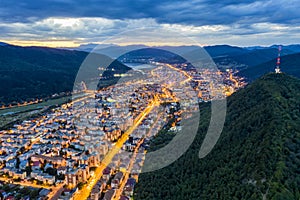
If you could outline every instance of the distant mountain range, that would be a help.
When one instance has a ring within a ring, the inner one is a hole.
[[[124,54],[129,54],[133,51],[145,49],[153,49],[169,51],[172,54],[182,54],[196,49],[200,47],[196,46],[159,46],[155,47],[143,45],[132,45],[122,46],[111,44],[85,44],[87,45],[82,45],[77,48],[68,48],[66,49],[74,50],[78,50],[82,51],[98,53],[101,54],[106,55],[112,58],[116,58],[126,55]],[[148,56],[159,56],[161,55],[152,53],[147,55]]]
[[[158,46],[136,45],[129,45],[121,46],[114,44],[99,44],[92,43],[88,44],[83,44],[78,47],[74,48],[68,48],[66,49],[85,51],[90,52],[93,50],[105,53],[106,52],[111,52],[116,49],[118,50],[122,49],[122,51],[133,49],[138,50],[136,49],[147,48],[157,48],[169,51],[178,51],[178,49],[181,49],[186,52],[187,51],[191,51],[198,47],[196,46],[191,45],[183,46]],[[278,45],[274,45],[266,47],[264,46],[260,46],[242,47],[226,45],[215,45],[213,46],[204,46],[205,50],[213,57],[223,55],[242,53],[246,53],[253,50],[276,49],[278,49]],[[282,46],[284,50],[288,50],[290,53],[300,53],[300,44],[294,44],[292,45],[280,45],[281,47]]]
[[[256,66],[260,64],[265,63],[277,57],[278,53],[278,45],[273,45],[269,47],[256,46],[252,47],[240,47],[225,45],[217,45],[213,46],[205,46],[204,48],[207,52],[213,59],[217,65],[221,69],[231,68],[244,69],[250,67]],[[116,58],[122,55],[131,51],[148,48],[165,50],[177,54],[186,54],[195,50],[200,47],[196,46],[163,46],[151,47],[143,45],[134,45],[122,46],[107,44],[88,44],[86,45],[82,45],[76,49],[89,52],[93,50],[93,48],[95,52],[109,56],[113,58]],[[286,45],[282,47],[282,51],[281,53],[283,56],[298,53],[300,53],[300,45]],[[152,56],[159,56],[159,54],[152,54]]]
[[[293,53],[297,53],[300,52],[300,45],[298,44],[291,44],[293,45],[273,45],[269,47],[253,46],[255,47],[247,47],[245,48],[250,50],[259,49],[265,49],[274,48],[278,49],[279,46],[280,46],[284,49],[288,50]]]
[[[134,50],[127,53],[123,55],[118,58],[119,61],[127,63],[130,62],[146,62],[146,64],[149,60],[157,62],[168,63],[182,63],[186,62],[186,59],[182,57],[177,54],[173,53],[173,51],[169,51],[161,49],[155,48],[141,48],[143,49]]]
[[[9,44],[2,42],[0,42],[0,46],[5,46],[9,45]]]
[[[245,88],[228,97],[226,121],[220,138],[213,150],[204,159],[198,159],[199,151],[207,130],[211,116],[211,109],[210,104],[200,104],[201,118],[198,132],[193,143],[186,153],[172,164],[162,169],[153,172],[140,174],[138,183],[135,188],[134,199],[139,200],[167,199],[178,200],[202,200],[221,199],[226,200],[230,199],[249,200],[267,199],[278,200],[295,200],[300,198],[300,114],[299,110],[300,100],[300,80],[283,74],[270,73],[260,78]],[[162,132],[152,140],[149,151],[154,151],[170,142],[172,132]]]
[[[125,58],[142,58],[149,59],[152,57],[161,62],[184,62],[185,60],[175,54],[183,55],[192,54],[198,56],[197,52],[198,46],[165,46],[154,48],[150,48],[144,45],[136,45],[122,46],[107,44],[100,45],[96,44],[81,45],[78,49],[83,51],[38,47],[20,47],[0,42],[0,81],[3,83],[0,89],[0,104],[7,103],[14,101],[18,102],[35,98],[42,98],[56,93],[72,91],[74,80],[80,66],[91,50],[97,46],[96,51],[92,54],[99,55],[103,59],[111,62],[115,56],[120,56],[119,61]],[[204,48],[212,58],[220,69],[233,68],[240,70],[240,75],[245,77],[251,81],[268,72],[274,71],[278,50],[276,45],[269,47],[250,47],[244,48],[225,45],[219,45],[215,46],[208,46]],[[287,46],[283,46],[282,55],[282,71],[295,76],[300,77],[300,52],[300,45],[291,45]],[[108,77],[112,77],[114,73],[119,73],[126,72],[129,68],[117,61],[114,61],[115,69],[106,71],[104,75]],[[111,58],[103,55],[111,55]]]

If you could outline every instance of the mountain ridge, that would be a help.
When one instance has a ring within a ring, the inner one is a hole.
[[[239,75],[247,78],[249,80],[247,81],[252,81],[265,74],[269,72],[271,72],[275,70],[277,60],[275,58],[269,61],[255,66],[249,67],[239,72]],[[293,54],[282,56],[281,59],[281,66],[280,64],[281,71],[290,75],[300,78],[300,53],[295,53],[297,54]]]
[[[6,46],[0,46],[0,81],[3,83],[0,88],[0,104],[4,104],[14,102],[19,102],[48,97],[54,94],[64,92],[72,92],[74,83],[78,70],[83,62],[90,53],[73,50],[66,50],[42,47],[23,47],[8,45]],[[113,72],[118,74],[119,71],[128,71],[130,68],[121,63],[103,55],[95,54],[98,59],[105,60],[106,64],[112,62],[115,66],[116,71]],[[96,69],[99,67],[95,66],[93,67]]]

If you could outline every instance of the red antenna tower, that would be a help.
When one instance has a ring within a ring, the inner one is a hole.
[[[276,66],[275,71],[277,73],[281,73],[280,67],[281,61],[281,53],[282,47],[283,46],[279,45],[278,50],[278,54]]]

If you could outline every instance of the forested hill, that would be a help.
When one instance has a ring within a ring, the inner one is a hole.
[[[56,93],[72,91],[75,78],[79,68],[88,54],[87,52],[73,51],[49,48],[37,47],[23,47],[8,45],[0,46],[0,80],[1,84],[0,91],[0,104],[12,103],[13,101],[17,102],[50,96]],[[117,61],[113,61],[115,73],[119,73],[118,69],[123,72],[131,69]],[[111,59],[103,55],[97,55],[100,57],[111,62]]]
[[[199,130],[194,142],[186,153],[174,163],[161,170],[149,173],[141,174],[135,192],[134,200],[156,200],[160,199],[167,200],[209,200],[213,199],[232,200],[284,200],[300,200],[300,80],[284,74],[277,74],[271,73],[260,78],[228,98],[228,107],[225,125],[221,136],[217,144],[209,155],[201,160],[198,156],[200,147],[205,136],[210,117],[210,104],[201,105],[201,118]],[[164,138],[169,138],[169,134],[161,133],[152,143],[152,149],[155,149],[155,145],[162,145]]]
[[[276,59],[272,59],[272,60],[262,64],[255,66],[249,67],[246,69],[239,72],[239,75],[245,77],[250,81],[252,81],[269,72],[275,70],[276,63]],[[300,53],[296,53],[298,54],[294,54],[283,56],[282,55],[281,61],[281,65],[280,67],[282,71],[290,75],[300,78]]]

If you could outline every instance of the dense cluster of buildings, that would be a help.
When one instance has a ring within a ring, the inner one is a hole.
[[[204,102],[212,99],[224,88],[216,83],[212,86],[211,81],[216,75],[209,71],[202,72],[206,77],[192,71],[188,74],[161,65],[155,69],[150,70],[146,80],[132,80],[100,90],[91,97],[84,98],[80,101],[64,104],[41,117],[24,121],[15,125],[9,130],[0,131],[0,178],[16,184],[20,181],[34,187],[46,186],[53,187],[59,186],[57,191],[59,199],[72,199],[74,194],[78,193],[83,185],[87,184],[104,158],[126,131],[130,127],[137,123],[137,119],[152,101],[157,101],[164,103],[163,107],[155,107],[152,112],[145,117],[122,146],[119,152],[113,157],[111,162],[103,171],[103,175],[92,188],[89,199],[111,199],[119,195],[121,199],[128,199],[132,196],[135,183],[144,163],[146,151],[149,145],[149,139],[156,134],[172,118],[176,119],[170,125],[170,131],[181,131],[182,112],[188,113],[197,111],[199,99]],[[179,105],[181,110],[173,109]]]

